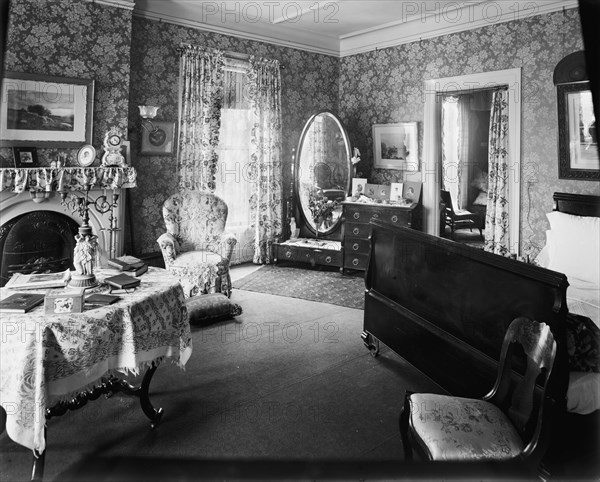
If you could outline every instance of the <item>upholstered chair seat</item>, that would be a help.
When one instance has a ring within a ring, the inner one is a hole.
[[[180,279],[186,298],[204,293],[219,292],[230,296],[231,284],[229,265],[232,254],[237,241],[233,235],[223,235],[228,213],[228,207],[222,199],[211,193],[199,191],[183,191],[168,197],[163,206],[163,215],[167,231],[159,237],[157,241],[162,252],[166,268]]]
[[[519,434],[505,414],[498,407],[487,401],[424,393],[413,393],[409,398],[411,409],[410,422],[413,436],[418,444],[427,452],[430,460],[443,461],[505,459],[517,457],[522,451],[524,446]]]

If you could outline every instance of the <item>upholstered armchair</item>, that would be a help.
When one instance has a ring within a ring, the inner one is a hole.
[[[163,215],[167,231],[159,237],[157,241],[162,251],[166,269],[179,278],[187,298],[201,293],[220,292],[229,296],[231,292],[231,280],[229,270],[229,263],[237,241],[234,235],[223,235],[228,214],[227,204],[219,197],[211,193],[199,191],[184,191],[168,197],[163,206]]]

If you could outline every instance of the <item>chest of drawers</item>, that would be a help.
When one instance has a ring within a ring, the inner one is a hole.
[[[408,227],[421,230],[421,205],[416,203],[406,206],[396,206],[381,204],[370,204],[343,202],[343,269],[366,270],[370,247],[369,237],[371,233],[371,227],[369,223],[371,219],[378,219],[384,222],[399,226]]]

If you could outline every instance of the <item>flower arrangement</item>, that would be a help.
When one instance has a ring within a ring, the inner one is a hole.
[[[309,201],[309,207],[314,221],[318,229],[323,223],[325,228],[329,227],[332,223],[333,213],[339,202],[333,200],[329,200],[326,196],[323,196],[320,190],[310,194]]]

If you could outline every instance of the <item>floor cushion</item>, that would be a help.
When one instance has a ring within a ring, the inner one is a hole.
[[[233,302],[225,295],[221,293],[211,293],[194,296],[186,299],[186,303],[190,319],[190,324],[204,324],[208,322],[212,322],[221,320],[230,319],[241,314],[242,310],[241,306]]]

